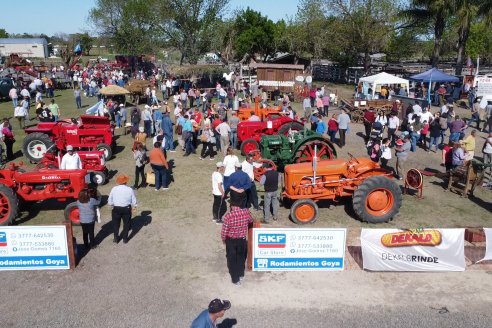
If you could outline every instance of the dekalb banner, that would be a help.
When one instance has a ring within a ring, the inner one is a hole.
[[[281,228],[277,229],[269,228],[255,228],[253,231],[253,271],[330,271],[343,270],[344,266],[345,245],[346,239],[346,229],[326,229],[322,228],[314,229]]]
[[[387,229],[362,229],[361,234],[361,243],[363,263],[363,268],[368,270],[377,271],[465,271],[464,243],[464,235],[465,229],[423,229],[409,230]]]

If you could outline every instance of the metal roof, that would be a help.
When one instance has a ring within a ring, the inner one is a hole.
[[[44,38],[0,38],[0,44],[47,44],[47,40]]]
[[[255,68],[269,68],[288,69],[293,69],[304,70],[304,65],[283,64],[264,63],[254,63],[250,65],[250,67]]]

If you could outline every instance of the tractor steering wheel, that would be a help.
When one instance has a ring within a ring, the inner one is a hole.
[[[352,162],[350,161],[354,161],[358,164],[360,164],[360,163],[350,152],[346,153],[349,155],[350,159],[349,161]]]

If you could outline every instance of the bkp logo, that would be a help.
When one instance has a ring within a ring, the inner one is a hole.
[[[259,234],[258,237],[258,247],[261,248],[285,248],[286,246],[286,235],[284,234]]]
[[[6,232],[0,232],[0,247],[6,247],[7,245],[7,236]]]

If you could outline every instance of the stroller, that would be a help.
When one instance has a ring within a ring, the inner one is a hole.
[[[366,146],[367,152],[373,162],[379,162],[380,157],[382,153],[381,148],[381,142],[383,138],[384,127],[380,122],[377,122],[373,123],[369,139]]]

